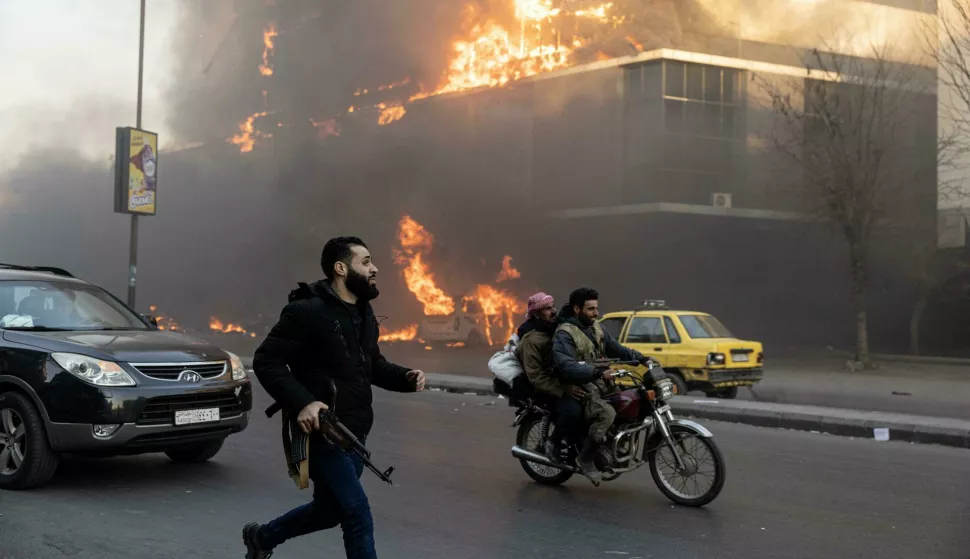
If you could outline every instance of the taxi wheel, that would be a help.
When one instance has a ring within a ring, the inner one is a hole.
[[[738,387],[736,386],[726,388],[715,391],[709,391],[705,392],[706,396],[711,398],[730,399],[735,399],[738,394]]]
[[[673,382],[676,387],[678,395],[686,395],[689,391],[688,385],[683,376],[679,372],[665,371],[669,377]]]

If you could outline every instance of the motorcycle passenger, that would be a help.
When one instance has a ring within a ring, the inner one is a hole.
[[[553,360],[555,371],[564,382],[581,386],[586,385],[584,397],[577,399],[571,391],[561,399],[557,409],[557,431],[568,434],[572,442],[583,445],[576,463],[594,484],[598,484],[602,476],[596,468],[593,460],[595,445],[604,443],[606,433],[615,418],[615,410],[601,398],[603,385],[596,386],[595,381],[609,380],[609,370],[593,365],[593,361],[606,358],[645,363],[648,359],[638,352],[622,346],[608,332],[604,331],[596,320],[599,316],[597,291],[589,288],[580,288],[570,294],[568,310],[564,308],[564,320],[557,329],[553,342]],[[592,422],[588,433],[584,433],[584,411]]]
[[[571,394],[573,398],[578,400],[585,395],[585,391],[580,387],[563,382],[554,371],[552,359],[553,338],[559,323],[554,297],[540,291],[529,298],[527,320],[518,328],[517,333],[520,339],[515,354],[522,365],[528,379],[537,391],[552,397],[559,401],[566,395]],[[543,450],[550,458],[556,459],[554,442],[548,439]]]

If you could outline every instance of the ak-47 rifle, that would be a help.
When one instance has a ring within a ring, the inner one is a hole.
[[[382,473],[370,460],[371,453],[337,418],[333,412],[328,409],[319,411],[320,431],[326,439],[346,452],[355,454],[369,470],[386,483],[393,485],[390,475],[394,471],[394,467],[390,467]]]
[[[383,481],[393,486],[390,476],[395,467],[390,467],[382,473],[370,460],[371,453],[346,426],[342,424],[332,410],[336,395],[336,390],[331,379],[331,392],[333,396],[330,409],[321,410],[319,414],[320,431],[326,440],[339,447],[346,452],[354,454],[361,460],[363,464]],[[271,417],[283,408],[278,402],[275,402],[265,410],[267,417]]]

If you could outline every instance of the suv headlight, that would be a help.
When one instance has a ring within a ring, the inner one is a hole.
[[[65,370],[84,381],[97,386],[135,386],[135,380],[115,362],[105,361],[82,355],[67,353],[54,353],[50,355],[54,361]]]
[[[230,357],[230,361],[232,373],[232,380],[243,380],[247,378],[246,370],[240,358],[236,355],[230,352],[226,352]]]

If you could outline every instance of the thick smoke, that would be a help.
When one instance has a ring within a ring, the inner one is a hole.
[[[141,219],[139,311],[153,304],[186,325],[203,328],[212,314],[259,332],[274,319],[295,282],[320,278],[319,255],[326,238],[354,233],[367,239],[380,267],[382,294],[377,309],[399,327],[420,316],[420,306],[405,290],[392,256],[401,215],[409,213],[437,237],[430,264],[446,293],[459,296],[480,282],[492,282],[505,254],[511,254],[524,277],[511,287],[521,295],[542,288],[564,298],[569,289],[588,282],[603,292],[609,308],[628,307],[643,297],[659,295],[723,315],[724,320],[759,335],[767,322],[747,318],[747,306],[731,295],[734,286],[755,281],[745,271],[788,267],[794,274],[832,286],[844,278],[834,255],[817,264],[795,258],[778,265],[781,254],[756,254],[750,267],[725,270],[714,267],[720,244],[712,243],[699,253],[693,247],[719,231],[708,222],[685,224],[652,217],[577,224],[564,234],[553,230],[540,214],[548,208],[568,206],[553,184],[533,185],[532,166],[557,167],[530,139],[559,129],[564,142],[576,138],[595,148],[598,113],[577,100],[557,109],[570,118],[533,118],[530,87],[509,87],[476,104],[460,95],[409,104],[404,121],[379,128],[373,106],[439,87],[449,64],[452,41],[469,39],[469,7],[509,27],[514,18],[511,1],[373,0],[330,2],[319,0],[182,0],[170,55],[176,60],[166,107],[172,143],[193,148],[160,153],[158,216]],[[31,152],[10,175],[2,204],[22,212],[0,222],[10,259],[31,263],[61,264],[123,296],[128,244],[128,218],[111,213],[112,170],[108,161],[92,163],[61,149]],[[577,63],[664,47],[735,56],[741,47],[736,28],[739,3],[708,0],[615,0],[614,11],[625,15],[618,24],[588,28],[589,46],[575,51]],[[764,300],[780,312],[770,328],[816,343],[836,343],[847,338],[838,295],[815,316],[794,326],[782,312],[802,287],[790,282],[765,293]],[[250,154],[227,142],[246,118],[261,111],[269,114],[253,121],[261,136]],[[274,75],[262,76],[263,32],[271,22],[279,29],[268,57]],[[339,136],[322,137],[313,125],[334,118]],[[380,93],[376,88],[406,78],[409,85]],[[768,234],[754,227],[737,238],[754,240]],[[810,341],[811,332],[824,331],[826,323],[838,326]],[[804,237],[787,231],[793,247]],[[640,224],[652,223],[645,239]],[[348,116],[349,106],[365,108]],[[669,264],[658,273],[655,261]],[[354,96],[363,87],[372,93]]]

